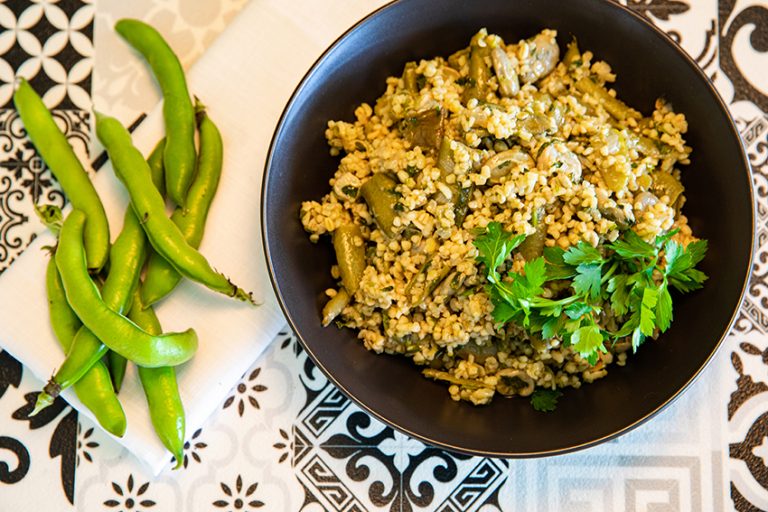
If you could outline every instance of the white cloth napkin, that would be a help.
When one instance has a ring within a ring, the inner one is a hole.
[[[194,359],[178,369],[179,388],[187,413],[187,434],[191,434],[206,420],[285,323],[271,289],[262,248],[260,222],[260,191],[266,154],[277,120],[293,89],[317,57],[342,31],[383,2],[335,1],[332,6],[324,2],[305,2],[301,10],[279,0],[252,0],[188,73],[189,89],[201,98],[223,134],[225,153],[223,176],[208,221],[208,228],[200,250],[213,264],[264,303],[257,308],[236,302],[185,281],[157,310],[165,330],[197,329],[201,345]],[[40,249],[54,241],[41,225],[40,235],[0,278],[0,344],[44,381],[62,361],[62,353],[49,326],[43,276],[48,256]],[[128,419],[128,431],[119,441],[156,474],[169,464],[170,457],[152,430],[145,399],[134,370],[129,370],[120,397]],[[113,238],[119,233],[128,198],[108,163],[93,178],[107,211]],[[147,155],[164,131],[160,106],[156,107],[133,135],[135,145]],[[63,396],[82,413],[91,416],[69,389]]]

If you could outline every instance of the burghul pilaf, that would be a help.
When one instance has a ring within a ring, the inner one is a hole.
[[[576,387],[604,376],[609,363],[625,364],[628,351],[661,329],[649,323],[646,310],[664,316],[643,290],[626,284],[629,308],[609,307],[618,286],[610,275],[637,270],[637,262],[600,263],[594,293],[559,301],[559,309],[543,309],[539,327],[526,310],[521,324],[499,316],[506,296],[491,289],[489,273],[497,271],[480,262],[477,239],[494,231],[499,236],[521,235],[513,250],[501,252],[498,271],[510,273],[500,283],[523,279],[543,253],[563,256],[565,250],[594,247],[599,255],[611,254],[625,232],[644,247],[657,247],[657,261],[645,270],[647,288],[676,281],[664,268],[664,249],[683,250],[694,239],[681,209],[685,200],[677,166],[689,163],[690,148],[685,145],[686,120],[661,99],[647,118],[618,99],[609,84],[616,79],[609,65],[578,49],[574,40],[562,57],[552,29],[511,45],[483,29],[472,38],[470,46],[449,56],[407,63],[401,77],[390,77],[376,105],[362,104],[355,111],[355,122],[329,121],[326,136],[333,154],[342,158],[330,183],[332,190],[319,201],[303,202],[300,217],[313,242],[331,234],[339,263],[329,270],[340,286],[329,290],[322,322],[353,328],[369,350],[405,355],[424,368],[425,375],[448,382],[451,398],[484,405],[496,394],[528,396],[537,388]],[[550,276],[535,293],[550,304],[579,286]],[[587,326],[596,345],[591,353],[573,346],[587,338]],[[542,327],[547,314],[562,324],[559,331]],[[587,260],[571,272],[577,276],[598,264]],[[632,318],[632,294],[641,294],[636,321]],[[583,309],[564,308],[585,302]]]

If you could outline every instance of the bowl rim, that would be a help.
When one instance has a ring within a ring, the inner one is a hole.
[[[743,141],[728,106],[709,77],[690,55],[666,33],[643,16],[629,8],[611,0],[597,0],[603,4],[633,18],[652,31],[674,49],[704,82],[728,121],[729,129],[738,142],[740,157],[748,176],[747,180],[751,205],[751,231],[749,256],[738,302],[726,326],[710,353],[693,375],[669,397],[653,409],[629,424],[613,432],[591,440],[565,447],[527,452],[518,452],[471,449],[434,439],[427,435],[417,433],[391,419],[385,417],[362,402],[330,372],[318,358],[297,327],[278,286],[268,241],[266,188],[273,162],[276,143],[284,128],[284,123],[296,100],[323,62],[327,60],[347,37],[386,11],[409,0],[392,0],[369,13],[351,26],[333,41],[314,62],[298,83],[286,104],[277,123],[269,146],[262,179],[260,212],[261,216],[262,243],[270,281],[280,307],[291,329],[312,361],[332,384],[354,403],[368,414],[385,424],[404,434],[430,445],[453,452],[474,456],[516,459],[537,458],[561,455],[590,448],[628,433],[654,417],[670,405],[691,387],[721,348],[725,339],[729,334],[739,314],[750,280],[754,261],[756,225],[756,208],[752,170]]]

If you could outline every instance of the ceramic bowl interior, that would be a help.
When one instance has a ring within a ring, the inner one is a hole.
[[[587,446],[619,435],[652,416],[682,392],[706,365],[730,326],[741,300],[751,263],[753,236],[753,204],[748,167],[738,136],[724,105],[703,73],[672,41],[631,11],[605,0],[402,0],[372,14],[341,37],[310,70],[288,104],[275,134],[265,173],[262,202],[264,243],[273,283],[284,312],[313,360],[339,388],[372,414],[404,432],[441,447],[476,454],[517,457],[554,454]],[[536,413],[527,400],[498,397],[489,406],[479,407],[451,401],[445,386],[423,378],[407,359],[367,352],[353,331],[320,326],[320,311],[325,300],[323,290],[335,286],[328,270],[335,261],[329,239],[311,244],[299,221],[300,202],[319,198],[329,190],[328,182],[339,162],[331,156],[323,134],[328,120],[354,120],[353,109],[362,102],[372,102],[384,92],[386,77],[400,74],[406,61],[449,54],[467,45],[470,37],[482,26],[512,42],[532,35],[545,27],[556,28],[562,49],[575,35],[582,50],[591,50],[598,59],[608,61],[619,78],[615,86],[622,98],[648,115],[657,97],[663,97],[687,117],[689,125],[687,140],[693,150],[691,165],[683,171],[687,200],[685,212],[695,233],[709,240],[710,250],[701,267],[711,277],[702,291],[675,299],[674,324],[658,341],[650,341],[623,367],[612,366],[606,378],[576,390],[566,390],[555,413]]]

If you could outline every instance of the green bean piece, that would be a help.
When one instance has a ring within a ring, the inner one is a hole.
[[[335,252],[343,286],[353,296],[359,287],[366,266],[365,245],[362,233],[358,225],[352,224],[339,226],[333,233],[333,245]]]
[[[607,89],[594,82],[590,77],[583,77],[575,83],[576,89],[583,93],[591,96],[598,100],[609,114],[618,120],[622,121],[628,118],[633,118],[638,120],[642,117],[641,114],[628,106],[622,101],[610,95]]]
[[[187,86],[183,68],[178,58],[158,31],[144,22],[134,19],[120,19],[115,26],[115,30],[136,50],[141,54],[151,67],[163,95],[163,111],[166,133],[166,142],[164,150],[165,177],[167,192],[172,201],[182,207],[186,206],[187,191],[195,172],[195,143],[194,139],[195,125],[194,109]]]
[[[405,66],[403,74],[403,78],[404,88],[409,92],[413,94],[419,93],[419,88],[417,84],[417,74],[416,72],[417,66],[415,62],[408,62]]]
[[[437,380],[441,380],[464,387],[472,389],[477,388],[493,388],[493,386],[482,381],[473,380],[458,378],[447,372],[429,368],[422,371],[424,376]]]
[[[465,103],[472,99],[481,100],[485,100],[488,90],[488,82],[490,78],[490,70],[484,58],[489,54],[488,46],[480,47],[477,42],[478,38],[486,36],[482,31],[473,38],[470,48],[468,82],[464,90],[463,99]]]
[[[437,164],[441,172],[441,177],[444,178],[448,175],[454,173],[455,164],[453,157],[453,151],[451,148],[451,139],[447,137],[443,137],[440,144],[439,148]]]
[[[127,423],[124,411],[113,389],[108,370],[102,362],[98,361],[74,386],[75,393],[80,400],[93,414],[102,427],[111,434],[120,437],[124,435]],[[56,337],[64,351],[68,351],[73,339],[81,326],[81,322],[72,310],[67,301],[63,286],[53,256],[49,261],[46,271],[46,287],[49,305],[49,317]]]
[[[124,217],[124,225],[122,233],[115,242],[110,253],[112,262],[125,261],[131,263],[125,268],[108,273],[110,277],[106,280],[102,289],[102,294],[108,307],[121,314],[125,314],[130,308],[130,300],[138,284],[141,267],[146,258],[147,248],[146,238],[133,212],[128,210]],[[109,351],[108,356],[109,366],[113,381],[115,390],[119,392],[126,371],[127,359],[115,351]],[[112,303],[108,303],[106,298],[118,298]]]
[[[159,335],[150,335],[105,304],[96,286],[87,273],[84,262],[82,235],[86,219],[85,214],[77,210],[73,210],[66,219],[62,228],[55,258],[62,279],[68,302],[86,327],[111,349],[140,365],[150,367],[173,366],[186,362],[194,355],[198,342],[196,333],[191,328],[184,332]],[[107,294],[107,282],[103,294]]]
[[[566,66],[575,65],[578,63],[581,58],[581,54],[578,45],[577,39],[574,36],[570,43],[567,44],[567,49],[565,54],[563,58],[563,62]]]
[[[413,306],[417,306],[422,304],[426,299],[432,295],[437,288],[449,275],[453,270],[451,266],[444,266],[438,273],[437,277],[435,278],[427,285],[424,288],[416,303],[413,304]]]
[[[151,172],[152,181],[161,196],[165,196],[166,192],[164,164],[163,159],[163,154],[165,146],[165,138],[162,138],[155,147],[147,158],[147,162]]]
[[[440,144],[442,137],[443,128],[442,127],[445,114],[442,109],[435,108],[431,108],[406,117],[401,120],[399,124],[399,128],[405,139],[409,141],[412,145],[421,147],[426,150],[437,148]]]
[[[454,185],[453,190],[454,218],[456,226],[461,227],[467,214],[469,206],[469,201],[474,190],[473,186],[465,188],[460,188],[456,185]]]
[[[163,444],[173,455],[176,461],[174,469],[178,469],[183,462],[183,452],[185,432],[185,412],[178,388],[175,369],[170,366],[151,368],[138,366],[138,373],[148,404],[151,421],[156,433]],[[158,335],[163,331],[153,308],[141,306],[138,291],[128,316],[137,325],[151,335]]]
[[[462,67],[460,63],[462,60],[468,58],[469,54],[469,48],[464,48],[457,51],[450,55],[447,60],[449,66],[456,70],[460,71]]]
[[[121,355],[111,350],[107,351],[107,359],[109,371],[115,392],[119,393],[124,379],[127,367],[127,359]]]
[[[398,197],[395,190],[396,184],[395,180],[385,174],[380,172],[375,174],[364,183],[361,187],[360,192],[367,204],[379,228],[387,238],[391,238],[394,233],[394,220],[397,216],[395,208]]]
[[[338,291],[326,304],[323,308],[322,313],[322,324],[324,327],[329,325],[344,309],[349,303],[351,299],[350,295],[342,286]]]
[[[199,114],[199,136],[200,144],[197,173],[189,189],[186,211],[178,207],[172,214],[171,221],[179,228],[188,244],[195,249],[199,248],[204,234],[206,220],[219,183],[223,161],[223,144],[219,130],[203,109]],[[144,283],[141,288],[142,304],[146,307],[154,304],[166,297],[178,284],[182,278],[179,272],[159,254],[153,251],[149,258]]]
[[[520,245],[518,250],[527,263],[537,258],[543,255],[544,248],[547,235],[547,231],[548,227],[544,219],[545,212],[544,208],[539,208],[534,213],[533,224],[536,230],[530,235],[528,235]]]
[[[97,273],[107,261],[110,238],[108,221],[102,203],[89,177],[65,136],[56,124],[51,114],[39,96],[25,79],[21,79],[14,94],[14,103],[29,137],[40,155],[58,181],[67,197],[74,207],[86,213],[88,220],[85,236],[85,244],[89,271]]]
[[[601,166],[600,173],[608,188],[613,191],[616,192],[623,190],[628,184],[629,178],[628,174],[619,168],[614,166],[606,168]]]
[[[410,298],[410,293],[414,286],[417,282],[420,275],[426,275],[431,265],[433,256],[431,255],[426,257],[424,262],[421,266],[417,272],[411,279],[407,285],[404,292],[406,297]]]
[[[658,197],[668,196],[669,200],[668,204],[673,206],[684,191],[684,187],[680,181],[668,172],[662,171],[656,171],[651,174],[653,184],[652,188]]]
[[[82,322],[72,310],[67,302],[63,287],[55,263],[53,252],[46,268],[46,287],[49,309],[49,316],[55,336],[66,352],[71,344],[72,340],[82,326]]]
[[[110,250],[110,270],[101,291],[102,299],[108,308],[120,314],[128,312],[140,272],[146,258],[146,237],[133,211],[129,207],[125,214],[123,228]],[[108,353],[108,348],[89,329],[82,327],[74,338],[64,361],[55,374],[46,385],[37,400],[36,411],[40,410],[50,404],[61,391],[73,385],[98,361]]]
[[[182,232],[165,214],[165,201],[151,182],[151,173],[147,163],[139,151],[133,146],[130,135],[124,127],[115,119],[96,113],[96,129],[97,135],[107,151],[112,162],[115,173],[125,186],[130,196],[132,206],[154,250],[166,259],[180,274],[213,290],[232,297],[255,304],[250,294],[234,284],[225,276],[215,271],[203,255],[187,243]]]

